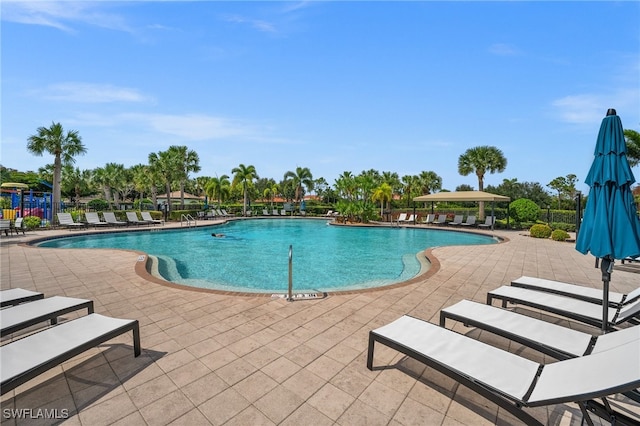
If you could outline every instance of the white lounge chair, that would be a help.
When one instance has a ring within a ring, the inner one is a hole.
[[[456,226],[462,224],[463,220],[463,215],[455,215],[453,221],[449,222],[448,225]]]
[[[152,218],[150,212],[146,211],[142,211],[141,214],[142,220],[146,222],[154,225],[159,224],[164,225],[164,221],[160,220],[156,220]],[[203,212],[198,212],[201,213],[205,213]]]
[[[105,222],[101,221],[97,212],[86,212],[85,215],[86,220],[88,225],[96,227],[106,226],[110,226],[109,225],[105,220]]]
[[[477,225],[478,227],[483,228],[493,228],[493,223],[494,225],[495,220],[494,216],[486,216],[485,221],[486,222]]]
[[[264,216],[268,216],[270,215],[267,209],[263,209],[263,211],[262,215]]]
[[[20,231],[25,235],[25,228],[23,223],[23,219],[21,216],[20,218],[16,218],[14,222],[12,227],[12,231],[15,231],[16,235],[18,235]]]
[[[3,230],[5,234],[5,236],[10,236],[8,235],[12,232],[11,221],[8,219],[0,219],[0,234]]]
[[[603,304],[603,290],[584,286],[533,277],[522,276],[510,282],[512,286],[548,292],[587,301],[592,303]],[[640,287],[626,294],[609,291],[609,306],[616,308],[620,306],[633,302],[640,298]]]
[[[44,294],[40,292],[37,292],[20,288],[14,288],[0,291],[0,307],[11,306],[17,305],[21,303],[30,302],[35,300],[44,299]]]
[[[498,405],[528,425],[543,425],[523,408],[575,402],[579,405],[584,416],[589,417],[589,408],[602,405],[591,400],[635,389],[640,385],[640,368],[636,368],[640,356],[640,340],[618,345],[608,350],[582,357],[577,357],[543,365],[433,324],[408,316],[404,316],[369,333],[367,367],[373,371],[374,348],[376,343],[380,343],[411,357],[444,374]],[[606,409],[602,409],[597,415],[606,415]]]
[[[493,306],[467,300],[463,300],[453,305],[442,309],[440,313],[440,326],[445,326],[447,319],[461,322],[466,326],[479,328],[501,336],[537,350],[558,359],[563,359],[582,356],[607,350],[614,346],[634,340],[640,340],[640,325],[601,335],[593,335],[504,309]]]
[[[435,214],[427,214],[426,218],[424,219],[422,223],[425,224],[433,224],[433,223],[435,219]]]
[[[461,223],[460,225],[463,226],[475,226],[476,224],[476,216],[474,215],[468,215],[466,221]]]
[[[411,214],[403,220],[398,220],[398,222],[409,223],[414,223],[415,221],[415,215],[413,214]]]
[[[407,213],[400,213],[397,219],[397,221],[398,223],[403,222],[405,222],[407,218]]]
[[[287,216],[287,211],[285,209],[281,209],[280,214],[282,216]]]
[[[446,220],[447,216],[446,214],[439,214],[434,221],[433,224],[437,225],[441,225],[446,224]]]
[[[141,352],[139,327],[138,320],[133,320],[113,318],[94,313],[46,329],[18,340],[13,341],[0,347],[0,394],[4,394],[50,369],[98,345],[129,331],[133,331],[134,356],[139,356]]]
[[[130,224],[140,225],[145,224],[149,225],[151,224],[147,222],[139,219],[136,212],[132,211],[130,212],[126,212],[127,222]]]
[[[111,212],[103,212],[103,216],[106,222],[111,225],[118,226],[126,226],[128,222],[117,220],[115,216],[115,213]]]
[[[60,225],[70,229],[85,228],[89,225],[84,223],[74,222],[74,221],[71,214],[69,213],[57,213],[58,221]]]
[[[603,306],[577,299],[545,292],[510,286],[503,286],[487,293],[487,304],[491,305],[494,299],[501,300],[503,308],[509,303],[519,304],[538,309],[591,325],[602,328]],[[608,307],[608,316],[606,328],[610,330],[616,326],[640,316],[640,300],[635,301],[617,308]]]
[[[55,296],[26,303],[0,310],[0,338],[44,321],[50,321],[53,326],[57,323],[57,318],[70,312],[86,309],[88,314],[94,313],[94,308],[93,301],[89,300],[58,296]]]
[[[277,209],[273,209],[272,214],[274,216],[279,216],[279,213]]]

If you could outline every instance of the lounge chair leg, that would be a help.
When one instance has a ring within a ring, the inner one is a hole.
[[[372,371],[373,369],[373,365],[374,347],[375,341],[373,336],[370,332],[369,339],[368,349],[367,362],[367,368]]]
[[[134,356],[137,357],[141,354],[141,346],[140,337],[139,324],[136,320],[136,322],[133,328],[133,332],[134,352]]]

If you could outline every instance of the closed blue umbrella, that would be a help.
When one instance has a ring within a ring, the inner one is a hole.
[[[577,237],[576,249],[585,255],[589,252],[597,258],[602,259],[601,265],[604,295],[603,299],[603,333],[608,329],[608,291],[614,259],[623,259],[627,257],[636,257],[640,255],[640,223],[631,188],[635,180],[626,157],[626,146],[622,124],[614,109],[609,109],[607,116],[603,119],[597,139],[593,162],[585,181],[590,186],[590,190],[584,213],[584,218]]]

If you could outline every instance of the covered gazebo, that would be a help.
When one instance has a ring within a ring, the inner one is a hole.
[[[510,201],[510,197],[489,193],[482,191],[455,191],[453,192],[442,192],[424,195],[413,198],[413,202],[436,202],[440,201],[455,202],[492,202],[492,216],[494,216],[495,201],[499,202]],[[493,223],[492,225],[492,231],[493,229]]]

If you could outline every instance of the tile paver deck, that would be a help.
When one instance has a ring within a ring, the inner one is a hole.
[[[324,299],[289,302],[260,296],[250,297],[200,292],[160,285],[146,280],[134,272],[139,253],[117,250],[51,249],[26,246],[18,243],[55,234],[73,234],[78,232],[48,230],[0,239],[1,289],[20,287],[44,292],[46,296],[61,295],[94,300],[96,313],[140,320],[143,355],[134,359],[129,335],[121,336],[39,376],[2,397],[2,408],[58,410],[57,414],[69,412],[64,424],[97,425],[103,424],[268,425],[446,425],[513,424],[518,422],[493,404],[420,363],[382,346],[376,346],[374,365],[388,367],[371,372],[366,367],[368,332],[407,313],[437,323],[440,309],[465,298],[483,302],[488,291],[524,274],[601,288],[601,278],[592,256],[579,254],[572,244],[530,238],[515,232],[495,231],[509,241],[491,246],[464,246],[435,248],[430,254],[440,262],[438,272],[409,285],[360,293],[334,294]],[[568,404],[527,410],[546,424],[579,424],[581,417],[576,405]],[[551,361],[543,356],[505,340],[455,324],[454,329],[536,360]],[[639,285],[638,274],[614,270],[611,289],[625,293]],[[43,419],[10,419],[3,415],[2,424],[48,424],[55,421]],[[587,327],[560,321],[574,327]]]

